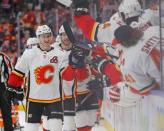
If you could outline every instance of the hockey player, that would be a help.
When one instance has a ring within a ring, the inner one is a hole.
[[[91,92],[87,89],[88,85],[87,84],[90,80],[88,69],[85,63],[85,55],[83,50],[75,45],[74,44],[69,55],[67,58],[67,64],[64,69],[63,69],[61,74],[63,81],[62,88],[63,86],[65,99],[64,102],[64,107],[68,110],[63,111],[65,112],[64,120],[64,124],[63,129],[67,131],[67,130],[71,129],[70,127],[73,123],[73,119],[75,119],[76,127],[78,131],[90,131],[92,127],[96,121],[96,114],[98,107],[97,99],[95,95],[96,94],[89,93]],[[70,113],[71,106],[73,107],[72,95],[74,95],[74,97],[76,97],[76,113],[75,118],[72,117],[71,119],[70,115],[73,113],[73,109]],[[72,86],[72,81],[75,87],[73,91],[72,88],[67,88],[70,87],[68,84],[71,84]],[[61,42],[63,41],[65,39],[61,39]],[[72,124],[70,125],[67,124]],[[68,60],[69,58],[69,62]]]
[[[13,67],[11,62],[7,55],[1,52],[0,53],[0,71],[1,75],[0,76],[0,107],[3,120],[4,126],[4,130],[7,131],[12,131],[14,130],[12,124],[11,108],[11,99],[9,100],[7,100],[8,94],[4,93],[6,92],[6,86],[8,77],[10,72],[12,71]]]
[[[63,60],[61,72],[61,83],[62,87],[63,105],[64,114],[63,117],[63,131],[75,131],[76,129],[74,117],[75,115],[75,101],[73,91],[75,87],[75,80],[67,81],[62,78],[62,73],[63,75],[64,70],[66,70],[68,65],[69,65],[69,55],[71,51],[73,45],[71,41],[69,39],[65,31],[65,29],[63,25],[62,25],[59,30],[59,34],[58,41],[55,42],[54,46],[63,52],[60,53],[64,53],[64,57],[65,56]]]
[[[123,51],[120,58],[119,62],[121,73],[122,73],[124,82],[127,84],[128,88],[127,88],[125,96],[129,98],[130,99],[135,98],[139,98],[136,96],[143,96],[148,95],[151,91],[152,89],[160,87],[160,41],[159,28],[158,26],[154,26],[150,27],[144,32],[126,25],[119,27],[115,32],[115,36],[116,38],[121,44]],[[109,91],[110,97],[111,99],[115,101],[119,101],[120,95],[120,91],[118,87],[117,87]],[[106,66],[110,64],[106,61],[102,61],[99,65],[99,70],[100,68],[102,72],[103,71],[109,67]],[[163,43],[163,39],[162,37],[162,41]]]
[[[59,72],[61,64],[62,56],[58,50],[53,50],[55,49],[51,47],[53,37],[51,29],[46,25],[38,26],[38,27],[36,31],[36,35],[39,41],[39,45],[32,48],[25,51],[16,65],[14,71],[10,74],[8,82],[8,92],[11,94],[10,97],[14,97],[13,95],[19,94],[20,88],[23,82],[23,79],[26,73],[30,72],[28,96],[27,106],[26,117],[25,131],[38,131],[41,120],[41,117],[44,110],[49,113],[48,114],[48,119],[49,129],[53,131],[61,131],[62,129],[62,104],[60,95],[59,82]]]
[[[93,125],[96,120],[94,119],[91,120],[94,122],[90,123],[89,124],[88,119],[86,111],[84,111],[84,109],[87,107],[83,107],[83,118],[82,117],[79,112],[79,106],[77,110],[75,109],[75,97],[77,102],[76,104],[79,104],[79,97],[83,98],[81,97],[87,96],[87,95],[89,91],[90,90],[86,89],[86,83],[88,82],[88,73],[84,63],[84,53],[80,48],[75,45],[72,45],[71,41],[69,39],[68,35],[65,31],[64,25],[63,27],[62,25],[59,31],[60,37],[60,41],[61,41],[60,45],[64,50],[65,48],[66,56],[63,63],[63,67],[64,67],[61,72],[62,84],[63,94],[64,114],[64,119],[63,130],[66,131],[75,131],[77,127],[78,131],[90,131],[88,130],[92,127],[87,127]],[[81,104],[80,107],[81,108],[86,105]],[[86,121],[80,121],[85,118]],[[77,111],[76,113],[76,117],[75,115],[75,111]],[[93,113],[89,112],[92,114],[93,114]],[[86,79],[87,77],[87,80],[84,79]],[[94,113],[95,114],[96,116],[96,113]]]
[[[63,77],[66,81],[75,80],[76,84],[75,92],[76,100],[76,113],[75,120],[76,126],[78,131],[90,131],[91,129],[94,125],[96,121],[96,114],[98,107],[98,103],[96,95],[90,92],[90,90],[86,87],[88,87],[88,83],[91,79],[89,73],[88,75],[88,70],[82,73],[76,75],[76,74],[72,77],[73,78],[69,77],[72,69],[68,69],[67,67],[67,71],[64,72]],[[78,68],[82,68],[83,66],[87,69],[85,64],[84,63],[79,65],[79,63],[75,64],[76,62],[76,61],[72,61],[75,59],[69,58],[69,63],[71,68],[72,67],[76,69]],[[73,51],[71,51],[70,57],[75,57],[77,60],[77,56],[80,57],[85,54],[83,54],[79,56],[74,54],[79,54],[80,50],[76,49],[73,49]],[[78,79],[78,75],[82,75],[81,76],[80,80]],[[82,61],[82,59],[79,60]],[[83,75],[83,79],[82,77]]]

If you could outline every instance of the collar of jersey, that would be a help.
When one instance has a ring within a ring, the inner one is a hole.
[[[54,47],[52,47],[48,50],[45,50],[41,49],[39,45],[36,46],[42,51],[50,52],[50,51],[54,49]]]
[[[61,44],[58,45],[60,46],[62,50],[69,51],[73,48],[71,48],[66,50],[62,48]]]

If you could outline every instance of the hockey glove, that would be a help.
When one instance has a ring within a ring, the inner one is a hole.
[[[73,5],[75,9],[74,15],[77,16],[84,15],[88,14],[89,10],[88,12],[89,7],[89,3],[88,0],[74,0]]]
[[[99,77],[97,77],[87,83],[87,89],[91,91],[89,92],[95,93],[98,98],[101,99],[103,98],[103,83],[101,78]]]
[[[24,92],[22,88],[18,88],[8,87],[5,94],[8,100],[11,100],[16,98],[17,99],[22,101],[24,97]]]
[[[94,78],[94,79],[88,82],[87,85],[87,89],[88,89],[92,92],[96,92],[102,89],[103,88],[103,84],[101,78]]]
[[[120,88],[116,86],[114,86],[110,88],[109,91],[109,95],[111,102],[116,103],[114,102],[119,102],[120,100]]]
[[[108,64],[112,64],[114,63],[110,60],[107,60],[99,56],[96,56],[92,61],[92,66],[100,73],[104,74],[104,67]]]
[[[74,68],[80,68],[84,67],[85,63],[84,60],[85,62],[85,56],[84,51],[80,48],[76,46],[74,46],[71,51],[70,55],[69,56],[69,65],[70,65]]]

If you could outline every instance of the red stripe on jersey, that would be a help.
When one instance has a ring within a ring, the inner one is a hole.
[[[151,57],[158,70],[160,70],[160,51],[155,48],[153,49],[152,50],[150,54]]]

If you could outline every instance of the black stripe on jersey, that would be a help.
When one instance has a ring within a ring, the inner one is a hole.
[[[155,79],[151,84],[139,90],[140,93],[141,91],[141,93],[146,91],[150,88],[152,87],[153,84],[154,86],[155,82],[156,84]]]
[[[30,70],[27,77],[27,82],[26,80],[27,84],[27,88],[26,86],[27,89],[25,90],[26,98],[26,102],[28,100],[30,91]],[[26,83],[25,82],[25,84],[26,84]]]
[[[74,80],[74,82],[72,86],[72,97],[75,98],[76,96],[75,97],[76,93],[75,95],[76,91],[76,80]]]
[[[13,68],[13,66],[9,57],[3,53],[0,53],[3,57],[5,62],[8,66],[8,67],[11,71]],[[6,62],[6,60],[7,60],[7,61]],[[7,64],[7,63],[8,63],[9,64]]]
[[[94,36],[94,40],[97,41],[98,41],[97,35],[99,27],[100,24],[98,24],[96,28],[96,30]]]
[[[59,72],[59,85],[60,97],[62,101],[63,99],[63,95],[62,86],[62,82],[61,73],[64,69],[64,66]]]
[[[17,73],[22,75],[25,76],[25,73],[22,72],[16,69],[14,69],[15,73],[16,71]]]

